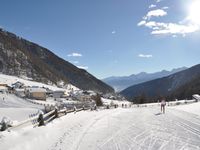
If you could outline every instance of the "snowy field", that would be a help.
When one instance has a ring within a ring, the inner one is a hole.
[[[182,105],[174,107],[177,109],[191,113],[198,115],[200,115],[200,102],[196,103],[194,103],[186,105]]]
[[[44,106],[41,105],[56,105],[56,102],[51,98],[47,98],[47,101],[27,100],[21,98],[14,95],[15,94],[0,93],[0,121],[1,121],[3,117],[7,117],[13,121],[14,122],[16,122],[28,119],[28,118],[30,114],[34,114],[38,112],[38,110],[44,109]],[[11,86],[14,83],[18,82],[18,81],[22,83],[26,86],[30,86],[45,87],[50,89],[54,91],[59,90],[69,92],[70,92],[72,87],[74,90],[78,90],[79,89],[70,84],[65,88],[58,88],[58,87],[45,84],[38,82],[32,81],[29,79],[28,78],[24,79],[18,77],[1,74],[0,75],[0,83],[2,84],[6,84]],[[37,103],[38,104],[33,104],[33,103]]]
[[[156,150],[160,149],[165,150],[181,150],[185,149],[190,150],[200,150],[200,116],[195,114],[190,113],[193,109],[192,104],[200,110],[199,103],[189,104],[190,105],[167,107],[166,110],[166,114],[161,114],[158,106],[153,107],[131,108],[124,108],[96,111],[88,111],[69,114],[65,116],[55,120],[51,123],[43,127],[34,128],[30,127],[24,128],[16,131],[6,132],[0,132],[0,150],[22,150],[20,149],[32,150],[38,149],[45,150],[132,150]],[[187,112],[185,111],[187,107]]]
[[[38,112],[38,110],[45,108],[43,107],[45,106],[37,105],[33,104],[29,102],[14,95],[8,94],[0,94],[0,121],[1,121],[3,117],[7,117],[13,121],[14,122],[16,122],[28,119],[28,118],[30,114],[34,114]]]

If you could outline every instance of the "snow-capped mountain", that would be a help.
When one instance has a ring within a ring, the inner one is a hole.
[[[183,70],[187,69],[186,67],[182,67],[180,68],[174,69],[170,71],[163,70],[159,72],[151,73],[142,72],[138,74],[133,74],[129,76],[125,76],[119,77],[116,76],[110,77],[103,79],[104,82],[111,86],[117,91],[121,91],[131,86],[141,83],[149,81],[155,79],[164,77],[175,73]]]
[[[187,69],[165,77],[153,80],[143,83],[135,85],[132,86],[122,91],[121,94],[128,98],[132,100],[137,97],[146,97],[146,102],[150,102],[157,101],[160,96],[168,97],[169,99],[173,99],[177,98],[180,99],[191,98],[193,94],[199,94],[200,88],[200,64]]]

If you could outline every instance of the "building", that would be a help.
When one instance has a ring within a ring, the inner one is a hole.
[[[199,94],[195,94],[191,96],[197,101],[200,101],[200,95]]]
[[[46,90],[42,88],[29,88],[25,90],[25,94],[28,98],[33,99],[40,100],[44,100],[45,102],[46,98]]]
[[[22,98],[26,96],[25,94],[25,90],[23,89],[15,89],[14,93],[15,93],[16,96],[21,97],[22,97]]]
[[[0,84],[0,93],[4,93],[8,92],[8,88],[6,84]]]
[[[18,81],[16,82],[11,85],[14,89],[21,88],[25,85],[24,84]]]
[[[76,95],[76,98],[81,101],[90,101],[91,100],[91,96],[89,95],[79,94],[81,95]]]
[[[63,96],[65,93],[65,91],[59,90],[55,91],[53,93],[53,98],[59,98],[63,97]]]

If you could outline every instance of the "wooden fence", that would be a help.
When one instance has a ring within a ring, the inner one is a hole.
[[[44,125],[50,122],[55,119],[65,115],[69,113],[73,113],[74,111],[74,113],[82,111],[91,109],[92,108],[87,108],[81,107],[83,108],[75,109],[76,108],[72,109],[69,110],[65,108],[61,110],[59,110],[56,108],[53,110],[45,114],[41,113],[38,114],[33,116],[26,120],[22,121],[15,125],[11,126],[7,125],[6,123],[1,125],[1,131],[5,131],[6,130],[10,131],[14,130],[18,128],[23,128],[23,127],[31,124],[35,127]]]

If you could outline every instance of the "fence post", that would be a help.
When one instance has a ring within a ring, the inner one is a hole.
[[[95,104],[94,109],[95,110],[97,110],[97,106]]]
[[[5,131],[8,127],[8,125],[4,122],[2,122],[1,131]]]
[[[58,115],[58,110],[59,109],[55,108],[55,113],[54,111],[55,117],[56,118],[60,117]]]
[[[41,113],[40,112],[38,119],[39,125],[37,126],[41,126],[45,125],[44,122],[43,114]]]
[[[67,109],[68,108],[64,107],[65,111],[64,112],[65,115],[67,115]]]

